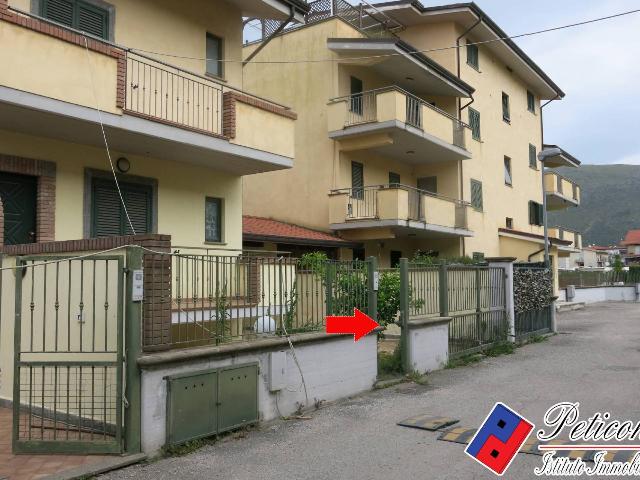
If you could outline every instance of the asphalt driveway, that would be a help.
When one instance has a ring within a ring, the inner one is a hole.
[[[239,439],[227,439],[185,456],[171,458],[110,473],[106,478],[167,479],[187,478],[208,479],[417,479],[487,479],[496,477],[466,456],[461,445],[436,440],[436,433],[396,426],[396,422],[409,416],[427,413],[458,418],[462,426],[477,427],[497,400],[504,402],[538,425],[542,425],[542,416],[548,407],[559,401],[579,401],[583,417],[604,410],[611,411],[612,418],[640,420],[640,304],[605,303],[558,316],[559,334],[543,342],[524,346],[511,355],[485,360],[478,364],[431,374],[427,385],[406,384],[370,393],[325,407],[310,414],[312,419],[267,424]],[[533,478],[533,468],[542,464],[539,456],[519,454],[503,478]]]

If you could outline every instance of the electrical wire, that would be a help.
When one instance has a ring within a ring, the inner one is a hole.
[[[89,66],[89,74],[91,82],[92,92],[94,98],[96,111],[97,111],[102,135],[106,150],[107,155],[120,200],[133,235],[137,235],[131,220],[122,194],[113,163],[107,138],[102,118],[102,114],[97,97],[93,76],[93,71],[87,38],[83,31],[83,36],[85,45],[85,49]]]
[[[340,62],[346,60],[364,60],[377,59],[395,56],[401,56],[437,52],[462,48],[468,45],[481,45],[537,35],[586,25],[613,19],[633,14],[640,12],[640,8],[574,23],[533,31],[511,36],[500,37],[493,39],[475,42],[471,42],[464,45],[456,45],[420,50],[413,50],[405,52],[399,52],[384,54],[354,57],[321,59],[281,60],[252,60],[251,63],[256,64],[287,64],[310,63]],[[244,63],[244,60],[226,59],[210,59],[206,57],[196,57],[179,55],[136,48],[130,48],[131,51],[155,55],[189,60],[208,61],[215,61],[223,63]]]

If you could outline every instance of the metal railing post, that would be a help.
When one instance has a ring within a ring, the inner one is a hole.
[[[445,317],[449,316],[448,295],[448,284],[447,265],[443,263],[439,267],[439,292],[440,314],[441,317]]]
[[[326,315],[333,315],[333,273],[332,269],[333,265],[331,262],[326,262],[325,277],[325,295],[326,311]]]
[[[132,297],[133,289],[133,271],[143,269],[143,251],[141,247],[135,246],[129,246],[126,252],[126,260],[125,315],[124,323],[125,339],[125,416],[125,449],[128,454],[141,452],[141,374],[136,361],[141,354],[142,301],[135,302]]]
[[[409,319],[409,287],[409,270],[408,259],[402,257],[399,262],[400,280],[400,306],[401,336],[400,340],[401,358],[404,373],[411,372],[409,333],[408,323]]]
[[[482,344],[484,344],[484,333],[482,329],[481,316],[481,272],[480,267],[475,267],[475,279],[476,301],[476,328],[480,339]]]
[[[368,315],[373,319],[377,321],[377,300],[378,282],[379,278],[377,258],[373,256],[367,258],[367,273],[368,297],[367,301]]]

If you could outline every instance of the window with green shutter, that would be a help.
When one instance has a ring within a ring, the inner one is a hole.
[[[469,108],[469,124],[471,128],[472,134],[472,138],[476,140],[481,140],[480,117],[480,113],[472,108]]]
[[[87,33],[94,36],[105,39],[109,39],[109,12],[107,9],[86,1],[78,0],[41,0],[40,15],[45,18],[61,24]]]
[[[527,107],[529,112],[534,113],[535,113],[535,97],[533,93],[531,91],[527,90]]]
[[[478,46],[471,43],[471,42],[467,41],[466,49],[467,53],[467,64],[477,70],[479,69],[479,57]]]
[[[351,164],[352,186],[352,197],[355,198],[361,199],[364,197],[364,193],[363,164],[358,162],[352,161]]]
[[[401,179],[400,174],[393,172],[389,172],[389,185],[397,185],[401,184]]]
[[[510,123],[510,106],[509,95],[503,92],[502,95],[502,110],[503,120],[508,123]]]
[[[218,198],[206,197],[205,202],[205,242],[222,242],[222,218],[223,214],[222,209],[222,199]]]
[[[136,234],[152,233],[152,214],[153,202],[152,187],[147,185],[123,182],[119,182],[120,189],[126,208],[126,214],[115,183],[112,179],[94,178],[92,182],[91,211],[91,237],[98,237],[128,235],[133,234],[127,215],[128,214]]]
[[[482,186],[482,182],[471,178],[471,205],[475,210],[482,211],[483,209],[483,199]]]
[[[543,224],[544,216],[543,205],[538,203],[534,201],[529,201],[529,223],[532,225],[542,226]]]
[[[537,169],[537,150],[535,145],[529,144],[529,166],[534,169]]]

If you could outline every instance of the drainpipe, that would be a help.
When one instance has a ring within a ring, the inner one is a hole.
[[[460,40],[482,22],[483,19],[481,15],[476,22],[459,36],[456,40],[456,53],[457,73],[457,77],[461,79],[461,69],[460,46]],[[463,197],[464,188],[463,165],[462,160],[459,160],[459,180],[460,198]],[[461,119],[462,111],[474,102],[473,94],[471,94],[471,100],[462,108],[460,98],[457,99],[458,113],[458,118]],[[462,250],[462,256],[466,256],[466,242],[464,237],[461,238]]]
[[[242,65],[243,67],[251,61],[273,38],[283,31],[286,26],[294,19],[295,14],[295,10],[293,6],[290,6],[290,14],[288,18],[284,21],[281,24],[270,36],[263,40],[261,44],[243,61]]]

